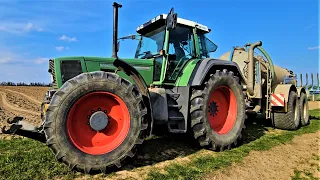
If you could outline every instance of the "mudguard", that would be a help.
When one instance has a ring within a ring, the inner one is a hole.
[[[303,87],[296,87],[297,91],[297,94],[300,99],[301,93],[304,93],[308,96],[306,89]]]
[[[276,85],[274,85],[276,86],[272,87],[272,90],[273,94],[283,94],[284,98],[284,107],[283,111],[286,112],[288,112],[288,105],[287,105],[290,92],[293,91],[297,92],[297,87],[296,89],[295,85],[291,84],[278,84]],[[298,96],[300,96],[299,94]]]
[[[239,67],[235,62],[223,60],[215,59],[211,58],[207,58],[198,62],[198,63],[193,71],[189,81],[189,85],[192,86],[198,86],[202,85],[203,82],[207,76],[207,75],[210,70],[219,69],[227,69],[233,71],[234,74],[240,78],[240,81],[244,82],[246,85],[245,79],[242,74]]]
[[[117,58],[113,63],[114,66],[118,68],[118,70],[123,71],[131,78],[132,78],[137,86],[138,89],[141,93],[143,97],[143,100],[148,110],[148,128],[149,136],[151,135],[153,128],[153,120],[151,104],[150,100],[150,96],[147,84],[146,83],[143,78],[137,70],[132,66],[124,61]]]

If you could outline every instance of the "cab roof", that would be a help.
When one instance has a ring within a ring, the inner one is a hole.
[[[165,21],[167,17],[167,14],[160,14],[160,15],[141,25],[136,29],[137,33],[141,34],[145,34],[161,26],[165,25]],[[195,27],[196,27],[200,30],[205,31],[203,32],[208,33],[212,30],[206,26],[193,21],[188,20],[181,18],[178,17],[177,20],[177,24],[178,24],[194,28]]]

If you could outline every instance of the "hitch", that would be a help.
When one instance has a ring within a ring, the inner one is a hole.
[[[18,116],[17,116],[13,118],[13,120],[8,119],[7,122],[7,123],[12,125],[10,127],[7,131],[5,125],[2,129],[2,133],[5,134],[15,134],[33,139],[45,143],[46,141],[45,135],[42,129],[42,126],[38,127],[35,126],[23,120],[25,118]]]

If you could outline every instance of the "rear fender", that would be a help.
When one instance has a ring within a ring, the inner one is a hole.
[[[153,120],[151,104],[150,100],[150,96],[149,92],[148,87],[143,78],[137,70],[129,64],[124,61],[117,58],[113,63],[114,66],[118,68],[118,70],[123,71],[131,78],[132,78],[135,83],[136,84],[139,91],[142,95],[144,103],[148,110],[148,129],[147,129],[149,136],[151,135],[153,127]]]
[[[215,72],[215,70],[219,70],[226,69],[230,71],[233,71],[234,75],[239,77],[240,81],[246,84],[244,77],[243,77],[239,67],[238,66],[235,62],[222,60],[209,58],[206,58],[199,62],[198,63],[192,73],[191,77],[189,81],[189,85],[192,86],[199,86],[203,84],[210,73],[214,74]]]

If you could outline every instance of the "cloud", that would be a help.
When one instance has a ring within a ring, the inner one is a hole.
[[[35,60],[34,61],[35,64],[42,64],[48,61],[50,58],[46,58],[40,57]]]
[[[320,49],[320,46],[317,46],[313,47],[309,47],[308,50],[313,50]]]
[[[0,27],[0,31],[9,33],[14,34],[21,34],[33,31],[42,32],[43,30],[43,29],[39,27],[32,23],[28,22],[29,23],[21,22],[15,22],[11,21],[13,22],[1,22]]]
[[[32,30],[39,31],[40,32],[44,30],[42,28],[38,28],[36,27],[31,23],[27,23],[27,24],[24,29],[24,30],[28,32]]]
[[[65,50],[69,50],[71,48],[62,46],[58,46],[54,48],[56,49],[56,50],[60,52]]]
[[[77,39],[76,37],[70,37],[66,35],[63,35],[58,39],[70,42],[74,42],[78,40]]]

